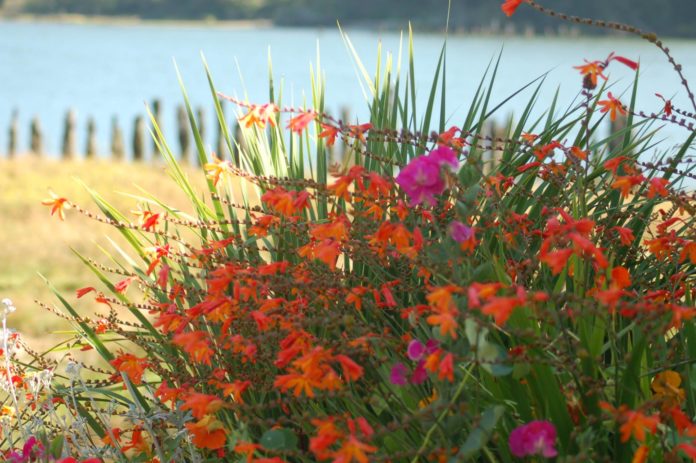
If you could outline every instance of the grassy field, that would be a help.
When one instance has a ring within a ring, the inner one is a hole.
[[[64,223],[56,217],[51,217],[49,208],[40,204],[43,199],[50,197],[49,189],[94,212],[99,212],[78,179],[97,191],[120,210],[126,212],[137,209],[138,200],[126,194],[140,194],[138,186],[170,204],[189,212],[188,202],[168,176],[163,166],[114,163],[100,160],[67,162],[23,156],[14,160],[0,159],[0,278],[0,298],[8,297],[14,301],[18,309],[9,319],[10,326],[23,334],[36,347],[46,347],[60,337],[54,332],[70,328],[69,324],[43,309],[35,303],[35,299],[57,307],[57,300],[38,274],[46,277],[84,313],[104,312],[104,308],[87,299],[75,301],[74,289],[86,286],[99,286],[95,276],[70,249],[107,264],[109,259],[98,250],[100,246],[111,252],[113,247],[108,238],[119,241],[120,236],[112,228],[93,221],[69,209]],[[202,171],[191,169],[188,173],[195,185],[204,186]]]

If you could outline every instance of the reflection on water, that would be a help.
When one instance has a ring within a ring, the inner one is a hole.
[[[366,106],[358,75],[338,30],[285,29],[281,28],[238,29],[201,26],[121,25],[91,25],[0,22],[0,153],[4,153],[7,145],[7,130],[13,108],[19,109],[20,122],[19,149],[26,152],[29,144],[29,120],[36,115],[40,117],[45,137],[45,152],[54,153],[59,151],[63,121],[68,108],[76,109],[79,152],[85,151],[87,118],[95,117],[99,152],[108,152],[111,117],[118,116],[129,152],[135,116],[144,113],[144,103],[157,98],[163,100],[163,127],[174,139],[176,126],[176,107],[182,100],[172,60],[177,62],[193,105],[203,107],[208,123],[207,144],[213,144],[213,108],[200,54],[205,54],[219,91],[261,102],[268,101],[268,55],[272,57],[276,86],[282,85],[285,105],[299,105],[311,99],[310,64],[316,65],[318,48],[327,82],[327,106],[334,114],[347,105],[359,117],[365,115]],[[541,74],[548,72],[544,89],[540,95],[537,115],[545,109],[556,88],[560,86],[559,106],[564,109],[576,97],[580,87],[580,77],[572,67],[585,59],[604,59],[611,51],[641,61],[641,86],[638,105],[648,111],[656,111],[662,106],[654,92],[677,97],[675,101],[686,108],[679,81],[658,50],[647,43],[631,39],[603,38],[530,38],[462,37],[449,38],[447,56],[447,113],[452,124],[459,123],[489,62],[502,50],[503,55],[493,93],[493,103],[498,102]],[[424,107],[443,37],[434,35],[420,35],[415,38],[416,74],[420,107]],[[383,50],[398,55],[400,35],[392,32],[349,31],[350,38],[370,73],[375,69],[377,43],[381,40]],[[686,64],[685,71],[689,76],[696,53],[696,41],[675,41],[669,45],[676,58]],[[634,73],[623,67],[614,65],[610,69],[615,94],[621,94],[631,84]],[[522,109],[531,93],[527,91],[507,104],[500,114],[502,118]],[[680,134],[677,128],[669,133]]]

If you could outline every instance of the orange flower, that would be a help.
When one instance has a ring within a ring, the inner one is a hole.
[[[560,273],[565,267],[570,257],[573,253],[573,249],[568,248],[554,251],[548,253],[544,253],[540,258],[541,262],[545,263],[551,268],[552,274],[556,275]]]
[[[484,314],[493,316],[496,325],[503,326],[514,310],[516,308],[524,304],[525,300],[524,297],[516,296],[511,297],[494,297],[486,304],[481,308],[481,312]]]
[[[308,112],[303,112],[292,118],[288,123],[287,128],[296,133],[300,134],[304,131],[308,124],[315,120],[317,114],[313,111],[306,111]]]
[[[283,187],[277,186],[277,187],[264,193],[261,198],[262,201],[270,206],[274,210],[282,215],[289,217],[295,213],[294,198],[291,192],[286,191]]]
[[[649,455],[650,449],[645,445],[640,445],[634,454],[633,458],[632,459],[632,463],[643,463],[647,462],[647,459]]]
[[[149,455],[151,451],[151,445],[144,439],[143,435],[143,431],[140,426],[136,426],[132,431],[131,436],[129,443],[123,446],[120,450],[124,453],[132,449],[136,451],[136,454],[140,454],[144,453]]]
[[[211,365],[211,358],[214,353],[210,346],[207,333],[200,331],[193,331],[191,332],[181,333],[174,336],[173,343],[181,347],[184,351],[192,356],[194,361]]]
[[[71,205],[67,198],[59,197],[52,192],[50,192],[51,198],[43,200],[41,204],[52,208],[50,213],[52,216],[57,212],[60,220],[65,221],[65,215],[64,211],[67,209],[70,209]]]
[[[680,255],[679,261],[682,262],[686,261],[687,256],[692,264],[696,264],[696,241],[687,241],[684,245]]]
[[[434,314],[426,318],[427,324],[439,326],[441,335],[445,336],[449,335],[453,339],[457,339],[457,334],[456,330],[458,326],[457,319],[459,312],[452,298],[453,292],[458,289],[453,286],[437,287],[426,296]]]
[[[668,179],[662,178],[652,178],[649,182],[649,189],[647,195],[649,199],[653,198],[656,196],[665,197],[669,195],[669,191],[665,188],[669,183]]]
[[[216,187],[221,177],[226,176],[230,176],[232,173],[232,166],[231,162],[219,159],[213,154],[213,159],[211,163],[206,163],[204,166],[207,175],[206,176],[213,181],[213,185]]]
[[[101,439],[104,445],[116,447],[119,442],[120,444],[121,436],[121,428],[115,427],[106,433]]]
[[[627,442],[632,435],[640,442],[644,442],[646,437],[646,431],[652,434],[656,432],[657,426],[660,422],[659,416],[655,415],[647,416],[638,411],[626,410],[622,419],[623,423],[620,428],[621,438],[621,442]]]
[[[685,391],[679,387],[682,381],[680,374],[675,371],[667,370],[657,374],[650,384],[654,394],[654,398],[660,402],[662,410],[666,411],[674,407],[678,407],[685,399]]]
[[[316,380],[304,374],[290,373],[290,374],[277,376],[274,382],[274,386],[279,388],[283,393],[292,388],[293,388],[293,394],[298,397],[304,393],[306,397],[314,397],[313,387],[317,387],[319,384]]]
[[[225,446],[226,440],[226,432],[223,423],[211,415],[207,415],[195,423],[185,423],[187,429],[193,436],[193,444],[199,448],[206,448],[212,450],[220,449]]]
[[[585,81],[585,87],[590,89],[594,89],[597,85],[597,78],[600,77],[605,80],[608,78],[603,74],[604,67],[605,69],[605,64],[599,61],[595,61],[589,62],[586,60],[586,64],[573,67],[579,70],[584,77]]]
[[[322,131],[318,136],[321,138],[327,138],[326,144],[328,148],[334,145],[338,134],[340,132],[338,128],[329,124],[321,123]]]
[[[333,358],[339,362],[342,368],[343,374],[345,378],[351,381],[355,381],[359,379],[363,374],[363,368],[355,362],[349,357],[344,355],[337,355]]]
[[[613,96],[611,92],[608,92],[608,100],[602,100],[598,102],[598,105],[601,106],[600,112],[603,113],[609,112],[611,121],[615,121],[618,113],[624,115],[626,114],[626,110],[621,102]]]
[[[631,229],[623,227],[618,227],[618,226],[611,229],[616,231],[622,244],[625,246],[629,246],[635,241],[635,237]]]
[[[181,406],[181,410],[191,410],[192,414],[196,419],[200,419],[204,417],[204,415],[213,414],[225,406],[224,402],[216,396],[212,395],[195,392],[190,392],[184,397],[184,402]]]
[[[358,463],[369,463],[368,454],[376,452],[377,448],[359,441],[355,436],[350,435],[344,442],[340,449],[338,450],[332,455],[334,463],[338,462],[343,463],[350,463],[354,461]]]
[[[527,0],[506,0],[501,7],[502,11],[509,17],[513,15],[518,7]]]
[[[438,369],[439,369],[438,376],[439,379],[442,380],[446,378],[450,382],[454,382],[454,375],[453,371],[454,367],[453,364],[454,358],[452,353],[448,353],[440,362]]]
[[[145,370],[149,365],[146,357],[140,358],[128,353],[123,353],[109,363],[118,371],[126,374],[131,381],[136,385],[140,385],[142,382],[142,377]]]
[[[244,404],[243,396],[244,392],[248,389],[252,382],[249,381],[236,380],[232,383],[220,383],[219,386],[225,396],[231,396],[233,401],[240,404]]]
[[[335,418],[330,417],[322,420],[318,419],[314,419],[310,422],[317,428],[317,435],[310,438],[309,447],[310,450],[318,459],[323,460],[331,458],[331,454],[330,447],[344,435],[335,425]]]
[[[629,175],[625,176],[618,176],[612,184],[612,188],[615,189],[620,190],[622,198],[627,198],[634,187],[641,184],[645,179],[642,175]]]
[[[267,123],[275,128],[275,114],[279,112],[279,108],[273,103],[268,103],[263,105],[251,105],[246,115],[240,118],[239,119],[239,123],[244,125],[245,128],[249,128],[254,125],[260,129],[264,129]]]
[[[250,463],[256,450],[263,448],[261,445],[243,441],[239,441],[234,448],[234,452],[240,454],[244,455],[247,463]]]

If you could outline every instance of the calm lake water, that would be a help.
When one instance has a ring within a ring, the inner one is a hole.
[[[34,115],[40,116],[45,136],[45,152],[59,152],[64,114],[69,107],[77,111],[79,150],[84,150],[86,121],[91,114],[96,120],[100,152],[108,152],[111,117],[117,116],[126,137],[126,145],[129,152],[134,116],[144,113],[144,103],[159,97],[163,102],[163,126],[176,147],[175,107],[182,101],[173,63],[176,59],[193,104],[205,108],[209,129],[208,144],[213,145],[213,106],[202,65],[201,52],[205,55],[219,91],[259,102],[268,101],[268,55],[272,58],[276,84],[282,83],[285,103],[300,105],[306,97],[311,98],[310,65],[317,66],[317,47],[327,82],[327,108],[337,115],[343,106],[349,106],[357,117],[364,116],[366,104],[351,56],[337,29],[291,29],[277,28],[239,29],[210,26],[65,24],[0,22],[0,154],[7,148],[7,130],[13,108],[18,108],[20,116],[20,151],[28,150],[29,122]],[[688,109],[679,81],[659,51],[648,43],[628,38],[540,38],[458,36],[449,38],[447,69],[447,112],[453,124],[460,122],[486,66],[502,50],[503,57],[494,91],[493,103],[501,101],[525,84],[546,72],[548,76],[538,104],[538,114],[544,110],[556,88],[560,87],[560,108],[567,107],[577,95],[580,87],[580,75],[571,67],[589,59],[603,59],[612,51],[641,62],[641,83],[639,106],[648,111],[656,111],[662,106],[653,93],[663,93]],[[415,38],[416,73],[421,109],[427,96],[443,37],[438,35],[417,34]],[[381,41],[384,52],[399,53],[400,34],[349,29],[348,34],[370,74],[376,69],[377,44]],[[668,41],[676,58],[684,64],[685,73],[696,78],[696,41]],[[609,70],[617,94],[621,94],[632,82],[633,72],[615,62]],[[532,93],[527,91],[505,105],[500,117],[520,111]],[[677,128],[669,128],[670,137],[686,133]]]

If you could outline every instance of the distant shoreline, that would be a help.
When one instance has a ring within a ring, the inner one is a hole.
[[[21,14],[9,16],[0,16],[0,23],[5,22],[38,23],[100,25],[118,25],[127,26],[132,25],[177,26],[199,26],[203,25],[222,28],[246,29],[274,27],[273,21],[266,19],[238,20],[221,20],[213,18],[207,19],[145,19],[135,16],[99,16],[75,14],[55,14],[47,15]]]
[[[135,26],[142,25],[167,27],[171,26],[200,27],[204,26],[225,29],[265,29],[275,27],[281,28],[316,29],[323,29],[337,26],[326,24],[307,25],[303,24],[278,24],[270,19],[257,19],[235,20],[210,18],[196,19],[165,19],[143,18],[136,16],[89,15],[77,14],[15,14],[3,16],[0,9],[0,23],[55,24]],[[552,30],[508,29],[500,27],[479,27],[467,30],[453,27],[449,32],[450,36],[490,37],[494,36],[501,37],[543,38],[550,37],[564,39],[575,39],[579,37],[586,39],[610,37],[614,38],[641,41],[641,38],[625,33],[607,33],[601,34],[585,33],[577,26]],[[389,22],[363,22],[341,24],[345,29],[366,30],[384,32],[400,32],[406,29]],[[423,34],[442,34],[444,29],[414,26],[414,31]],[[660,37],[664,40],[692,41],[696,38],[664,35]]]

